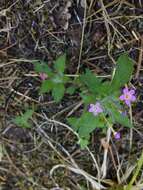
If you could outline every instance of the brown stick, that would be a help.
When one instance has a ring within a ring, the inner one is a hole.
[[[139,76],[139,75],[141,68],[142,61],[143,53],[143,37],[142,35],[140,39],[141,41],[141,45],[138,59],[137,70],[135,76],[136,80]]]

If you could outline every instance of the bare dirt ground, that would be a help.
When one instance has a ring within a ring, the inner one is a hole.
[[[143,69],[142,65],[143,43],[143,0],[115,0],[111,1],[103,0],[98,1],[94,0],[87,0],[87,4],[82,0],[1,0],[0,3],[0,133],[0,189],[5,190],[75,190],[88,190],[97,189],[97,186],[101,184],[108,189],[122,189],[130,180],[137,161],[143,149]],[[120,140],[111,139],[110,147],[108,153],[108,164],[106,176],[103,180],[96,166],[96,160],[100,168],[102,162],[104,149],[101,144],[101,140],[104,135],[100,131],[96,130],[92,137],[89,149],[81,150],[74,135],[68,128],[66,120],[67,115],[71,112],[75,115],[79,115],[82,109],[79,95],[69,96],[65,96],[61,103],[57,104],[53,101],[52,97],[48,94],[41,97],[38,92],[39,86],[41,82],[33,68],[32,60],[45,60],[50,67],[54,61],[61,54],[67,52],[67,74],[75,74],[78,68],[81,73],[87,67],[97,74],[105,77],[110,77],[116,58],[126,50],[135,62],[135,68],[131,83],[136,88],[137,96],[137,103],[134,105],[132,115],[135,128],[132,130],[133,136],[131,138],[129,129],[124,129],[119,125],[122,135]],[[36,109],[31,121],[32,125],[32,129],[23,129],[13,123],[12,119],[33,105]],[[143,183],[143,173],[141,171],[136,183]],[[130,150],[130,143],[132,143],[132,150]]]

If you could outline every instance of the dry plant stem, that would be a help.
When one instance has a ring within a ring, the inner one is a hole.
[[[79,54],[78,63],[76,74],[78,74],[79,73],[80,65],[82,54],[83,45],[84,37],[86,22],[86,13],[87,9],[86,11],[87,7],[87,3],[86,0],[84,0],[85,2],[84,16],[83,24],[82,31],[81,41],[80,46],[80,50]]]
[[[40,103],[40,102],[30,97],[25,94],[23,94],[14,90],[15,89],[11,89],[11,92],[13,92],[18,95],[24,99],[29,100],[36,103]]]
[[[114,64],[116,64],[115,60],[113,58],[110,53],[112,47],[110,46],[112,46],[111,43],[111,33],[109,25],[109,22],[115,30],[115,28],[112,24],[110,20],[109,16],[104,5],[103,0],[100,0],[101,5],[103,14],[104,21],[107,33],[107,37],[108,47],[108,55]]]
[[[75,106],[67,115],[67,117],[68,117],[74,113],[83,103],[83,101],[81,101],[76,105]]]
[[[119,184],[121,184],[121,183],[120,170],[122,174],[123,173],[121,169],[121,165],[122,165],[120,161],[119,154],[117,148],[112,139],[111,137],[111,141],[112,145],[111,147],[113,147],[114,152],[116,156],[117,167],[116,172],[117,179]]]
[[[58,116],[64,113],[64,112],[67,112],[70,109],[73,108],[72,110],[77,106],[77,103],[75,103],[65,108],[65,109],[63,109],[61,111],[58,112],[55,115],[52,116],[52,119],[55,119]],[[74,107],[74,108],[73,107]],[[68,115],[67,116],[68,116]]]
[[[97,173],[98,183],[100,183],[101,179],[101,172],[97,162],[94,155],[93,154],[88,147],[86,148],[89,153],[91,156],[92,160],[93,160],[97,170],[98,174]]]
[[[74,131],[71,129],[73,128],[71,128],[67,125],[58,121],[49,119],[45,116],[46,117],[46,121],[47,119],[48,121],[62,126],[66,128],[72,132],[72,133],[76,135],[78,139],[79,139],[79,138],[78,134]],[[96,160],[94,156],[91,152],[88,147],[86,148],[90,154],[92,159],[93,159],[94,162],[98,172],[98,176],[102,176],[100,174],[100,170]]]
[[[94,7],[95,0],[91,0],[88,11],[88,15],[89,14],[92,8],[93,5]]]
[[[101,168],[102,175],[102,179],[106,177],[107,171],[107,160],[108,148],[106,148],[105,150],[104,148],[104,153],[103,162]],[[111,137],[111,131],[112,131],[110,127],[109,127],[107,131],[107,137],[106,137],[107,139],[107,143],[108,145]]]
[[[18,174],[23,177],[29,182],[36,186],[40,186],[38,187],[41,188],[42,190],[42,188],[39,184],[35,182],[30,178],[24,174],[21,170],[20,171],[18,167],[16,167],[16,166],[13,162],[8,153],[6,150],[6,148],[4,151],[7,158],[8,158],[9,162],[16,171],[17,173]]]
[[[113,164],[114,167],[117,172],[117,166],[116,161],[115,161],[113,152],[111,146],[109,144],[109,149],[111,157]]]
[[[59,168],[66,168],[71,171],[77,174],[84,176],[86,180],[90,182],[94,189],[95,188],[100,190],[101,188],[104,189],[104,185],[103,187],[100,183],[96,182],[97,179],[84,171],[85,170],[80,169],[74,160],[68,152],[63,146],[62,149],[67,156],[68,156],[69,160],[68,161],[66,157],[65,159],[52,143],[53,140],[47,135],[41,127],[40,125],[39,127],[35,120],[32,121],[36,124],[37,128],[38,129],[36,129],[39,134],[41,134],[42,137],[45,138],[45,139],[50,146],[62,159],[65,163],[64,164],[60,164],[56,165],[51,169],[50,174],[52,176],[54,171]],[[52,122],[63,126],[69,129],[69,128],[71,128],[66,125],[57,121],[48,119],[45,114],[45,118],[48,122]],[[59,143],[55,142],[54,143],[60,146],[61,148],[61,145]],[[75,131],[74,133],[76,134]]]
[[[56,153],[59,157],[60,158],[65,162],[69,164],[73,164],[76,168],[77,166],[77,165],[71,156],[68,152],[63,146],[58,143],[53,141],[45,132],[42,128],[42,125],[44,124],[42,124],[39,126],[35,120],[32,120],[36,126],[37,127],[36,130],[38,133],[43,139]],[[66,155],[67,155],[68,159],[63,157],[60,152],[55,148],[58,146],[54,146],[53,143],[59,146]]]
[[[123,173],[122,171],[122,175],[121,179],[120,184],[126,183],[127,185],[127,180],[128,180],[132,173],[135,168],[135,164],[134,166],[131,166],[127,167],[125,172]]]
[[[108,7],[112,6],[118,2],[120,0],[115,0],[113,1],[108,3],[105,7],[106,8],[110,8]],[[102,10],[102,8],[98,10],[86,18],[88,19],[92,17],[98,13],[100,13]]]
[[[140,71],[142,62],[143,52],[143,36],[141,36],[141,45],[139,55],[138,62],[137,69],[135,77],[136,78],[140,77],[139,76]]]
[[[76,135],[79,140],[79,138],[78,134],[74,131],[73,132],[72,128],[65,124],[55,120],[48,119],[44,113],[44,119],[45,119],[49,122],[51,122],[62,126],[66,128],[72,132],[74,135],[75,133],[75,137]],[[97,171],[98,175],[97,173],[98,177],[98,181],[100,181],[101,175],[100,167],[98,165],[97,161],[92,153],[87,146],[86,148],[90,155],[96,167]]]
[[[21,0],[18,0],[16,1],[7,8],[3,10],[0,11],[0,16],[6,16],[7,11],[11,11],[10,10],[14,5],[15,7],[15,3],[16,4]]]
[[[106,9],[104,5],[103,0],[100,0],[101,5],[104,19],[106,29],[107,33],[108,48],[108,54],[110,54],[111,42],[111,34],[108,20],[108,15]]]
[[[93,188],[97,190],[104,189],[105,189],[105,187],[95,181],[95,178],[81,169],[79,168],[75,168],[69,165],[65,165],[59,164],[57,165],[56,165],[51,169],[50,173],[51,177],[56,169],[57,170],[59,168],[65,168],[75,173],[83,176],[83,178],[84,176],[86,180],[90,182]]]
[[[132,16],[128,15],[130,16],[122,15],[124,16],[118,16],[110,17],[110,20],[113,21],[124,18],[129,19],[131,19],[127,21],[124,25],[127,25],[135,20],[142,19],[143,17],[143,16],[140,15],[138,16],[135,15],[135,16],[130,15]],[[91,16],[87,17],[85,23],[86,21],[86,24],[92,21],[92,22],[95,21],[99,21],[103,22],[104,17],[97,18],[90,20],[89,19],[94,15],[89,15]],[[93,14],[95,15],[100,12],[101,12],[102,9],[101,8],[99,12],[99,10]],[[124,41],[129,42],[127,40]],[[105,8],[107,8],[106,5]],[[83,23],[82,21],[81,24]],[[119,31],[118,32],[121,34]],[[121,36],[123,36],[122,34]],[[116,30],[117,32],[117,29]]]

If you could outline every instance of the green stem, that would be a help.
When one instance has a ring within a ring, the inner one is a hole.
[[[115,131],[112,126],[114,125],[110,124],[110,123],[106,118],[104,114],[102,114],[103,118],[106,122],[108,126],[114,134],[115,132]]]
[[[126,188],[126,190],[130,190],[138,175],[143,165],[143,151],[142,153],[139,160],[138,161],[136,170],[132,178]]]

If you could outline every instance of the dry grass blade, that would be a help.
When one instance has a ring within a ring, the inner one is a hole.
[[[50,173],[52,177],[52,174],[53,176],[54,171],[58,169],[59,168],[65,168],[73,172],[74,173],[81,175],[88,181],[92,184],[90,185],[94,188],[93,189],[101,190],[99,189],[105,189],[105,187],[100,184],[101,183],[96,182],[94,177],[90,175],[81,169],[79,168],[75,168],[71,166],[66,165],[62,165],[60,164],[55,166],[51,169]]]

